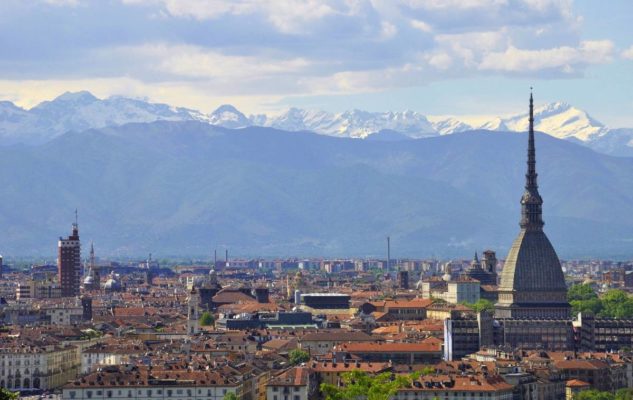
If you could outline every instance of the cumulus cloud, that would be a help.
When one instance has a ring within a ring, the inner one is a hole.
[[[159,89],[161,85],[192,99],[214,96],[229,99],[264,98],[359,93],[418,85],[453,77],[484,76],[507,74],[546,78],[582,74],[588,65],[611,62],[615,50],[611,41],[581,40],[582,19],[568,0],[146,0],[120,0],[112,2],[81,2],[77,0],[36,0],[45,7],[29,7],[26,1],[11,0],[0,5],[0,14],[8,16],[0,26],[0,35],[16,39],[4,44],[0,72],[5,80],[0,86],[0,95],[6,82],[28,82],[28,87],[35,88],[37,80],[57,87],[56,82],[91,85],[102,95],[144,90],[163,101],[166,94]],[[37,90],[18,91],[20,96],[36,96]],[[104,81],[113,84],[110,93],[106,93]],[[633,49],[628,49],[620,55],[631,58]],[[73,6],[72,12],[59,6]],[[23,103],[33,102],[25,97]]]
[[[576,66],[606,63],[611,61],[614,47],[612,41],[605,40],[601,41],[583,41],[577,48],[566,46],[548,49],[530,50],[520,49],[510,46],[503,52],[493,52],[484,56],[478,67],[483,70],[494,70],[516,72],[535,71],[557,69],[564,73],[573,73]]]
[[[621,55],[623,58],[633,60],[633,46],[630,47],[621,52]]]

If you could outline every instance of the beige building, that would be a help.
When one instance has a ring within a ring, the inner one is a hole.
[[[480,282],[471,278],[463,277],[461,278],[448,280],[436,278],[422,281],[422,297],[427,299],[431,298],[436,299],[440,299],[452,304],[469,303],[476,303],[480,298]]]
[[[0,386],[13,390],[20,389],[49,389],[59,387],[77,375],[80,363],[76,346],[49,342],[44,339],[27,342],[17,340],[2,344],[0,348]]]
[[[316,382],[311,372],[307,367],[300,366],[291,368],[270,379],[266,387],[266,400],[308,400],[311,394],[315,392],[316,386]]]
[[[238,380],[221,376],[218,372],[206,370],[150,370],[145,367],[125,366],[109,366],[66,384],[62,389],[62,400],[87,399],[125,399],[148,400],[160,399],[181,400],[223,400],[228,393],[235,393],[239,399],[242,395],[242,385]]]

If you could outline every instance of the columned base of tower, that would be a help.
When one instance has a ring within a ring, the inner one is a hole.
[[[528,304],[512,303],[497,303],[495,306],[495,318],[510,319],[551,319],[566,320],[570,318],[570,305],[567,303]]]

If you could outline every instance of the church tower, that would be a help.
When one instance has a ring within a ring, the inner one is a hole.
[[[499,286],[499,299],[495,307],[495,317],[500,318],[551,318],[562,319],[569,318],[570,306],[567,300],[567,290],[560,262],[552,245],[543,230],[542,209],[543,201],[538,191],[534,134],[533,97],[530,93],[527,168],[525,190],[521,199],[521,209],[520,232],[512,245],[504,265]]]
[[[199,333],[200,305],[200,296],[198,292],[194,286],[189,294],[187,301],[188,305],[187,334],[192,335]]]

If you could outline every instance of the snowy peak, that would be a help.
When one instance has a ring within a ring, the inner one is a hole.
[[[36,144],[46,142],[69,131],[82,131],[88,129],[120,125],[132,122],[153,122],[159,120],[179,121],[194,120],[206,121],[208,118],[200,112],[183,108],[176,108],[169,105],[116,96],[101,100],[85,90],[80,92],[67,92],[50,101],[45,101],[29,110],[22,109],[9,102],[3,102],[0,106],[0,143],[19,143]]]
[[[604,125],[592,118],[585,112],[566,103],[562,102],[558,102],[536,107],[534,111],[535,129],[544,132],[561,139],[567,139],[574,138],[583,141],[587,141],[593,139],[606,131],[606,129]],[[526,131],[529,125],[528,114],[524,113],[510,118],[505,121],[509,131]]]
[[[55,98],[52,102],[63,102],[79,104],[89,104],[93,102],[100,100],[91,93],[87,91],[80,91],[78,92],[67,92]]]
[[[211,124],[233,129],[246,127],[252,125],[251,121],[242,113],[233,106],[226,104],[219,107],[208,116],[208,122]]]
[[[295,131],[309,130],[317,133],[340,137],[365,138],[374,133],[384,130],[389,130],[401,133],[413,138],[432,136],[436,135],[436,131],[424,115],[413,111],[395,112],[371,112],[355,109],[335,114],[322,111],[306,110],[295,108],[291,108],[277,116],[266,118],[264,125],[284,130]]]

